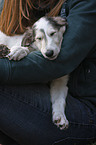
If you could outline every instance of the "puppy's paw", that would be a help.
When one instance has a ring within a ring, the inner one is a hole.
[[[6,45],[0,44],[0,58],[5,58],[7,54],[8,55],[10,52],[10,50]]]
[[[66,118],[65,114],[62,114],[62,112],[54,112],[53,115],[53,122],[56,126],[60,128],[60,130],[67,129],[69,125],[69,123],[67,119]]]
[[[29,52],[29,49],[26,47],[13,46],[10,50],[10,53],[5,57],[8,57],[10,61],[11,60],[19,60],[25,57],[25,55],[26,57]]]

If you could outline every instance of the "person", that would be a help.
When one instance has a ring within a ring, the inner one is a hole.
[[[58,57],[53,61],[48,60],[43,57],[41,53],[37,51],[31,52],[28,56],[23,59],[19,61],[11,61],[6,58],[0,59],[0,143],[4,145],[71,145],[86,145],[96,141],[96,27],[96,2],[93,0],[67,0],[65,3],[65,0],[36,0],[38,1],[32,0],[2,0],[2,4],[4,1],[4,6],[2,6],[2,10],[0,18],[0,30],[6,34],[10,36],[17,34],[21,34],[25,32],[26,27],[30,26],[37,20],[41,17],[47,14],[49,16],[55,16],[59,15],[62,17],[67,19],[68,25],[67,29],[62,42],[61,51]],[[51,107],[50,98],[50,89],[47,83],[52,80],[60,77],[65,75],[70,74],[68,85],[69,90],[68,95],[66,101],[66,116],[69,121],[69,125],[68,129],[62,131],[58,128],[52,123]]]

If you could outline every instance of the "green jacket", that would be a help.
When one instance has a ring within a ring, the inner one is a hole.
[[[69,91],[72,95],[76,96],[89,97],[89,96],[96,97],[96,1],[94,0],[68,0],[67,3],[62,6],[61,13],[62,16],[66,16],[68,23],[68,27],[63,39],[61,52],[57,59],[53,61],[48,60],[43,57],[41,53],[36,51],[31,53],[25,58],[19,61],[10,61],[7,59],[0,59],[0,83],[3,84],[21,84],[44,83],[70,73],[70,77],[68,85],[69,87]]]
[[[0,14],[2,12],[3,4],[4,4],[4,0],[0,0]]]

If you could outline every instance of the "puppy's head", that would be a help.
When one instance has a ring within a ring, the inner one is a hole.
[[[60,51],[61,47],[62,39],[63,39],[63,35],[65,31],[67,23],[66,20],[60,17],[43,17],[41,18],[35,23],[34,24],[31,28],[29,28],[27,32],[26,32],[22,42],[23,47],[24,46],[30,46],[30,48],[33,48],[37,50],[37,49],[40,50],[43,56],[48,59],[51,60],[55,59],[58,55]]]

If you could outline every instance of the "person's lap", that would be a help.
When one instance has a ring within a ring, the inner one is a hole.
[[[66,115],[70,123],[68,129],[62,131],[58,128],[52,123],[51,107],[50,96],[50,92],[48,86],[43,84],[37,84],[39,85],[21,86],[0,86],[0,132],[1,130],[0,137],[0,143],[4,143],[5,139],[6,139],[5,145],[6,144],[15,145],[16,141],[18,144],[25,145],[31,145],[29,144],[36,145],[53,145],[57,144],[60,145],[64,144],[68,145],[72,145],[75,143],[85,145],[91,141],[96,140],[96,108],[89,108],[83,100],[75,98],[70,95],[69,94],[67,98],[66,111]],[[9,136],[10,138],[6,137]]]

